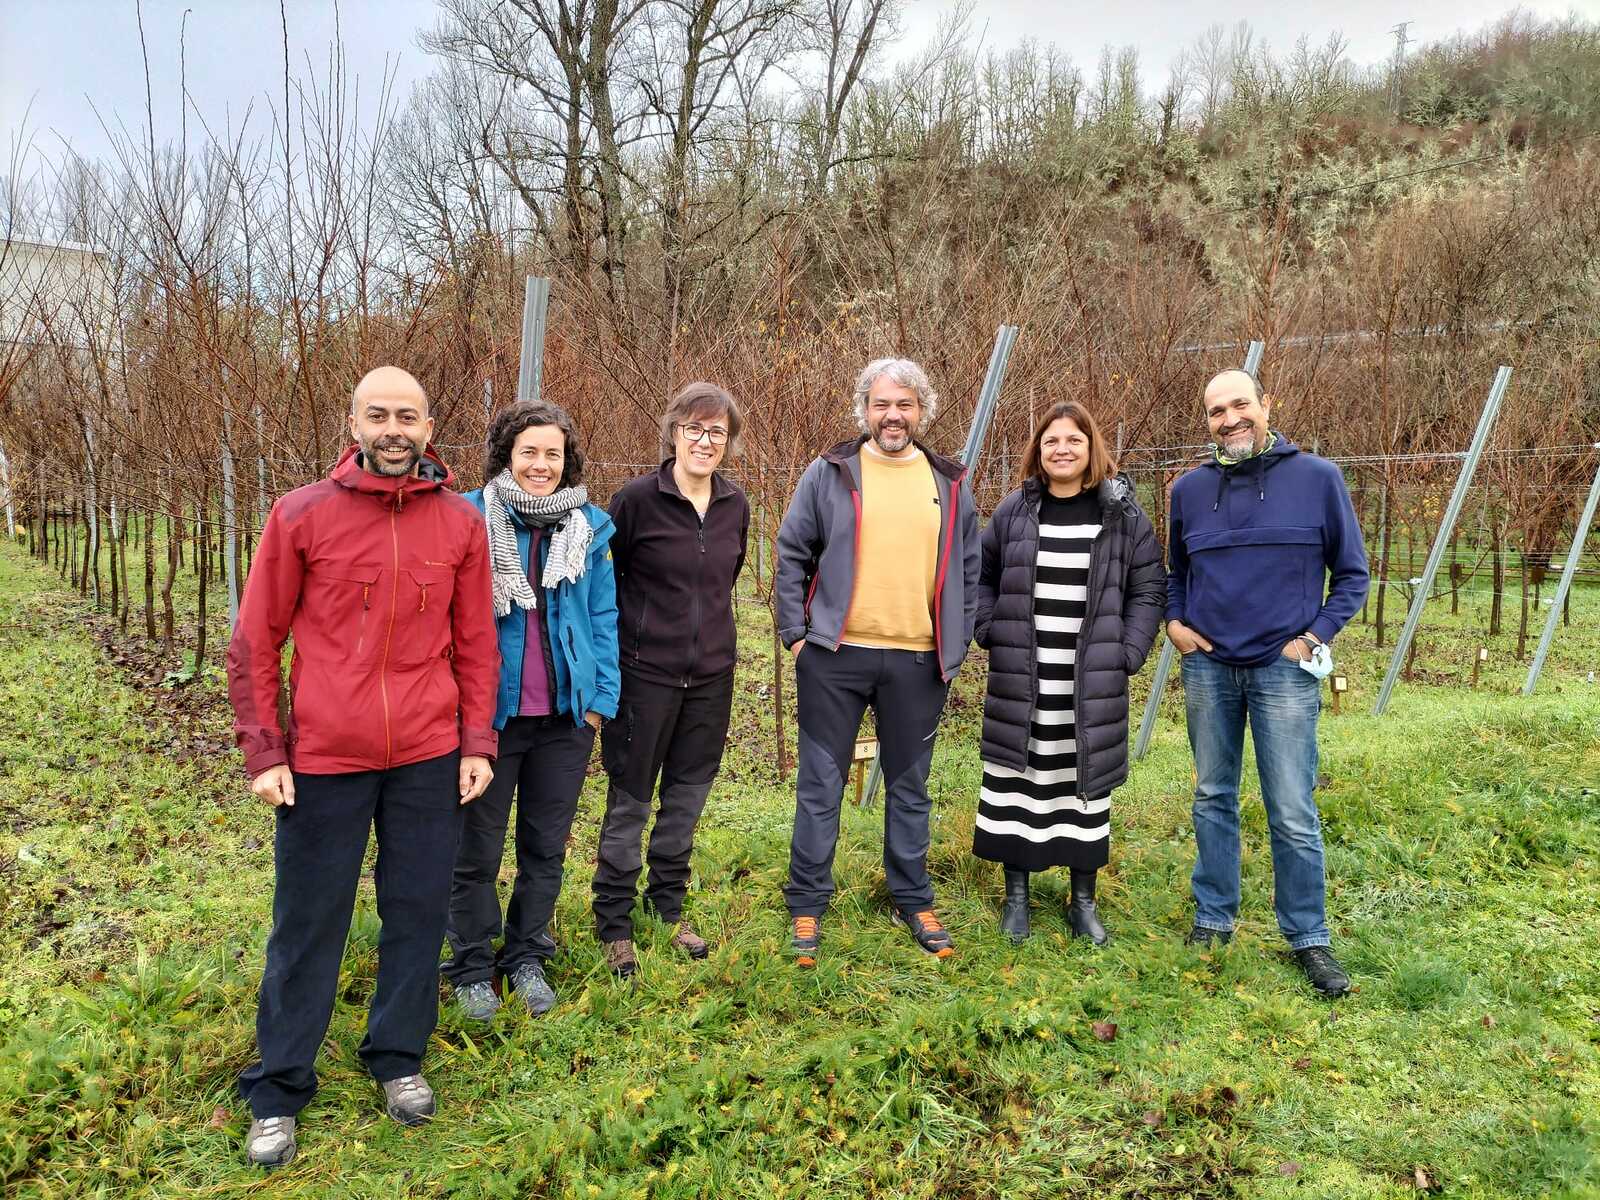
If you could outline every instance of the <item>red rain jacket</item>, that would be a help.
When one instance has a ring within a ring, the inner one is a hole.
[[[286,762],[296,773],[333,774],[385,769],[441,756],[459,747],[463,755],[495,756],[498,738],[493,728],[499,662],[484,518],[468,500],[448,489],[454,476],[430,449],[417,476],[383,477],[364,470],[352,445],[326,479],[294,490],[276,502],[261,536],[228,652],[229,691],[235,714],[235,734],[250,776]],[[280,725],[281,649],[293,634],[287,720]]]

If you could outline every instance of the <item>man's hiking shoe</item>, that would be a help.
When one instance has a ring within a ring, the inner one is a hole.
[[[541,963],[536,960],[531,960],[516,967],[511,974],[510,981],[514,991],[532,1016],[540,1016],[547,1012],[555,1005],[557,997],[545,977]]]
[[[676,925],[670,944],[674,947],[686,953],[691,959],[699,960],[707,958],[710,948],[709,944],[695,932],[686,920],[680,920]]]
[[[1204,949],[1213,949],[1230,944],[1233,935],[1231,931],[1217,929],[1195,925],[1185,939],[1186,944]]]
[[[297,1148],[295,1138],[296,1118],[292,1116],[277,1116],[252,1120],[246,1139],[247,1158],[251,1165],[270,1169],[284,1166],[294,1158]]]
[[[405,1126],[418,1126],[429,1120],[436,1114],[435,1094],[422,1075],[415,1074],[381,1082],[387,1115]]]
[[[489,980],[480,980],[469,984],[459,985],[454,988],[454,997],[463,1015],[471,1020],[486,1023],[491,1021],[502,1004],[492,984]]]
[[[804,968],[815,968],[820,940],[820,920],[813,916],[795,916],[791,923],[791,949],[797,966]]]
[[[1344,995],[1351,990],[1351,981],[1327,946],[1310,946],[1293,952],[1293,956],[1315,990],[1325,997],[1336,998]]]
[[[603,943],[603,953],[607,967],[620,979],[629,979],[637,972],[637,964],[632,939],[622,939]]]
[[[907,926],[920,947],[929,954],[941,959],[953,957],[954,949],[952,940],[931,909],[911,914],[896,913],[896,919]]]

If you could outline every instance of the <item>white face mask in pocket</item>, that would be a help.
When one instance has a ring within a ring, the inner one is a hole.
[[[1323,642],[1312,645],[1310,657],[1299,661],[1298,666],[1320,681],[1326,679],[1334,671],[1334,660],[1329,646]]]

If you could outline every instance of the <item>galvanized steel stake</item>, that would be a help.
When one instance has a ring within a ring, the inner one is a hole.
[[[542,385],[542,361],[551,280],[547,278],[528,276],[525,281],[525,296],[516,398],[518,402],[539,399]]]
[[[1384,712],[1396,681],[1402,669],[1408,648],[1418,626],[1423,608],[1429,596],[1435,575],[1449,543],[1450,537],[1498,412],[1512,373],[1511,366],[1501,365],[1498,369],[1476,431],[1437,534],[1419,584],[1413,596],[1407,618],[1373,708],[1373,716]]]
[[[1600,499],[1600,466],[1598,466],[1563,569],[1557,590],[1551,602],[1551,609],[1523,689],[1523,696],[1530,696],[1533,692],[1555,634],[1560,615]],[[1596,443],[1594,448],[1600,451],[1600,443]]]

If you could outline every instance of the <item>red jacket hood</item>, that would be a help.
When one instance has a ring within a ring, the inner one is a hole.
[[[366,470],[363,464],[360,447],[352,443],[341,455],[329,474],[331,481],[351,490],[384,497],[399,497],[402,505],[406,497],[441,488],[452,489],[455,482],[454,473],[430,445],[425,450],[416,474],[403,476],[385,476]]]

